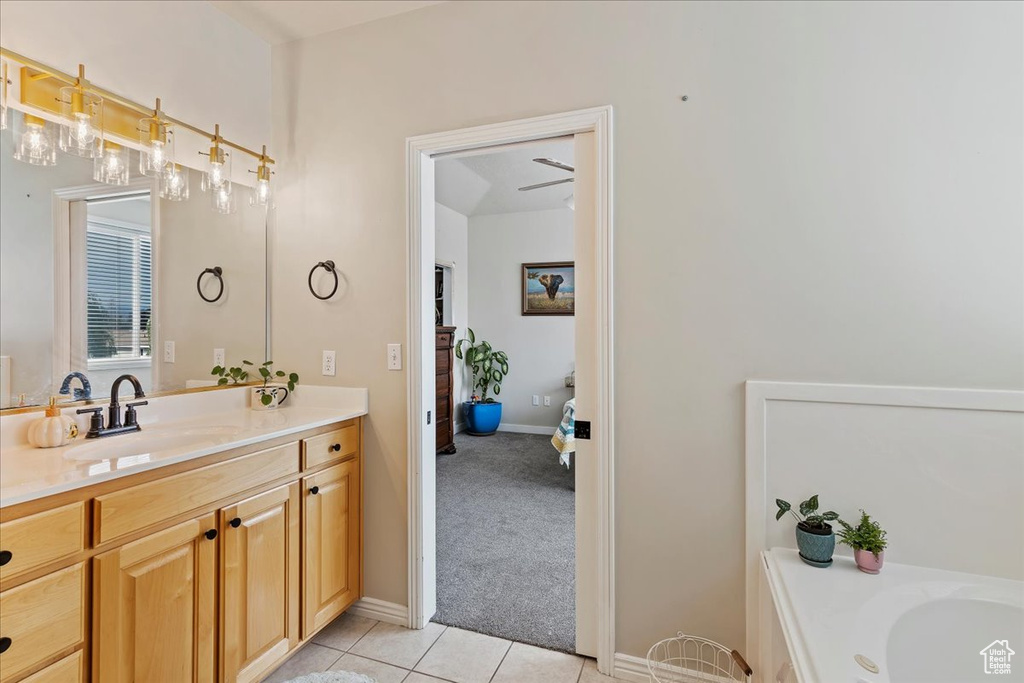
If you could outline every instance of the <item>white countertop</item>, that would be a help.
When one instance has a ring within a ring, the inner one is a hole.
[[[255,411],[240,406],[238,396],[228,391],[196,394],[194,403],[203,407],[202,414],[188,415],[188,402],[180,396],[159,415],[152,412],[145,419],[140,408],[141,432],[87,440],[81,437],[65,447],[42,449],[19,443],[0,446],[0,508],[236,448],[366,415],[368,411],[367,390],[333,389],[324,387],[305,387],[295,396],[307,395],[289,406],[267,411]],[[4,426],[14,429],[14,423]]]

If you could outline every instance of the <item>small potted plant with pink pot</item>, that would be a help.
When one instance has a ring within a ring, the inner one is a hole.
[[[883,564],[884,556],[884,551],[887,545],[886,531],[862,509],[859,523],[854,526],[840,519],[838,523],[842,528],[837,534],[840,543],[850,546],[854,551],[855,562],[861,571],[871,574],[878,574]]]

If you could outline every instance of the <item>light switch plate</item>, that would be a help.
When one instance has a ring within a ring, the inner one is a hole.
[[[225,364],[225,350],[222,348],[215,348],[213,352],[213,360],[214,366],[218,366],[223,367]]]
[[[387,364],[388,370],[394,371],[402,369],[402,365],[401,344],[388,344],[387,349]]]
[[[175,341],[164,341],[164,357],[163,359],[165,363],[175,363]]]
[[[532,395],[532,405],[535,406],[539,406],[540,402],[539,395]]]
[[[334,350],[323,350],[322,355],[322,376],[336,376],[336,355]]]
[[[550,396],[544,396],[544,398],[543,403],[545,407],[550,407],[551,405],[551,400]]]

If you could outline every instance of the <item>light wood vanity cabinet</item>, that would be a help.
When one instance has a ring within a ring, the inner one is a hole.
[[[150,681],[256,682],[361,596],[362,519],[361,508],[361,420],[357,419],[149,471],[0,510],[0,648],[0,683],[122,683]]]

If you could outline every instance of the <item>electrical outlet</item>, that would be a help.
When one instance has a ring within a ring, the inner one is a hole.
[[[215,348],[213,352],[213,360],[214,366],[218,366],[223,367],[225,364],[225,350],[222,348]]]
[[[336,376],[336,355],[334,350],[323,350],[322,355],[322,376]]]
[[[550,407],[551,405],[551,400],[550,396],[544,396],[544,400],[543,403],[545,407]]]
[[[175,341],[164,341],[164,357],[163,359],[165,363],[175,363]]]
[[[388,344],[387,349],[387,365],[389,371],[402,370],[401,344]]]
[[[535,406],[539,406],[540,404],[540,400],[538,395],[532,395],[532,405]]]

